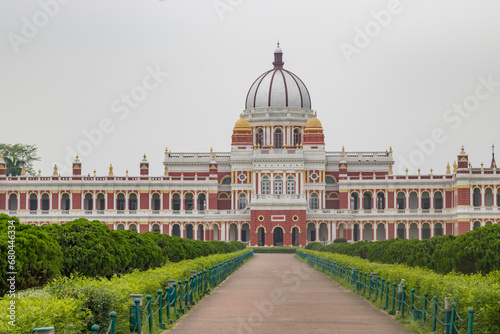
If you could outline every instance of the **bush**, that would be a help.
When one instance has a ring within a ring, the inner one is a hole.
[[[256,253],[295,253],[297,249],[296,247],[256,247],[251,249]]]
[[[325,246],[322,244],[318,242],[311,242],[306,245],[305,249],[320,251],[324,251],[325,250]]]
[[[56,241],[51,238],[48,233],[35,227],[30,225],[20,224],[17,218],[11,218],[3,213],[0,217],[0,254],[2,254],[0,261],[0,296],[5,294],[8,290],[7,279],[7,272],[13,271],[17,272],[16,279],[16,289],[21,290],[31,287],[42,286],[52,279],[61,276],[62,256],[61,248]],[[9,245],[14,245],[15,257],[15,270],[9,269],[7,256],[9,249]],[[9,243],[8,232],[8,228],[11,224],[7,221],[15,219],[14,228],[15,234],[9,235],[15,235],[14,244]]]
[[[347,239],[343,238],[338,238],[334,240],[333,243],[346,243],[348,242]]]

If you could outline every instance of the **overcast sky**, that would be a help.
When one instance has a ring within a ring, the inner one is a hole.
[[[145,152],[150,162],[150,175],[161,175],[165,146],[174,152],[207,152],[212,145],[215,151],[229,151],[233,126],[243,109],[247,91],[257,77],[272,66],[273,54],[278,38],[283,51],[284,67],[301,77],[310,92],[313,107],[324,126],[327,150],[338,151],[344,145],[347,151],[384,151],[392,145],[396,162],[395,172],[422,167],[422,173],[444,173],[447,161],[452,163],[463,144],[475,168],[481,163],[490,164],[492,143],[497,143],[500,163],[500,2],[495,0],[402,1],[322,1],[206,0],[202,1],[108,0],[43,0],[39,1],[13,0],[0,2],[0,97],[1,121],[0,142],[37,144],[41,159],[34,168],[50,175],[56,162],[62,175],[71,173],[64,167],[71,152],[80,152],[84,173],[107,174],[109,164],[113,163],[115,175],[123,175],[128,168],[131,176],[139,174],[139,162]]]

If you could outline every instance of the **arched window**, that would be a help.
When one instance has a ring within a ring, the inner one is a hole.
[[[351,194],[351,210],[358,210],[359,208],[359,198],[358,193],[354,193],[356,192],[352,193]]]
[[[12,211],[16,211],[17,209],[17,194],[13,193],[12,192],[9,196],[9,210]]]
[[[240,193],[239,196],[239,202],[238,206],[240,210],[244,210],[246,207],[246,194],[242,193]]]
[[[438,191],[434,193],[434,209],[439,210],[441,210],[443,207],[443,202],[442,193]]]
[[[379,192],[378,194],[377,192],[377,209],[380,210],[384,210],[385,208],[385,194],[383,192]]]
[[[186,194],[185,195],[185,210],[189,211],[193,210],[193,195],[192,193],[188,193]]]
[[[84,197],[84,210],[89,211],[93,210],[93,197],[91,193],[86,193]]]
[[[301,144],[300,137],[300,130],[296,128],[293,132],[293,144],[295,148],[296,146]]]
[[[275,177],[274,186],[274,193],[278,195],[281,195],[282,193],[282,180],[281,176],[277,176]]]
[[[119,193],[116,198],[116,207],[118,211],[124,211],[125,209],[125,197],[123,193]]]
[[[475,221],[473,224],[473,228],[474,230],[481,227],[481,222],[479,221]]]
[[[293,176],[288,176],[287,181],[287,194],[294,194],[295,192],[295,182]]]
[[[105,198],[103,193],[98,193],[96,199],[96,209],[101,212],[105,210]]]
[[[481,192],[479,188],[475,188],[473,192],[473,206],[476,207],[480,207],[481,205]]]
[[[283,144],[282,139],[282,130],[279,128],[275,130],[275,134],[274,147],[279,149],[280,147],[281,149]]]
[[[29,197],[29,210],[32,211],[36,211],[38,208],[38,201],[37,194],[33,193],[31,193]]]
[[[488,207],[492,207],[493,203],[493,195],[492,190],[491,188],[487,188],[485,191],[485,206]]]
[[[424,191],[421,196],[422,196],[421,199],[422,209],[425,210],[429,210],[430,208],[430,197],[429,192],[425,191]]]
[[[406,206],[406,196],[404,192],[398,192],[397,197],[397,209],[400,210],[404,210]]]
[[[269,178],[268,176],[264,176],[262,179],[262,194],[269,194]]]
[[[318,194],[316,193],[312,193],[310,197],[310,208],[313,209],[318,209]]]
[[[409,202],[410,209],[414,210],[418,208],[418,196],[416,192],[411,192],[409,198],[410,204]]]
[[[155,211],[159,211],[160,209],[160,195],[158,193],[154,193],[152,196],[152,210]]]
[[[175,211],[179,211],[180,209],[180,195],[178,193],[174,193],[172,197],[172,209]]]
[[[368,191],[363,194],[363,206],[364,210],[371,210],[372,208],[372,196],[371,192],[368,192]]]
[[[50,209],[50,205],[49,194],[45,193],[43,193],[41,199],[41,207],[42,211],[49,211]]]
[[[231,177],[227,176],[225,177],[221,180],[221,184],[231,184]]]
[[[186,232],[186,238],[189,239],[193,239],[193,225],[191,224],[187,224],[186,226],[185,224]]]
[[[158,224],[153,224],[152,228],[152,232],[160,232],[160,225]]]
[[[137,232],[137,225],[135,224],[130,224],[129,226],[129,230]]]
[[[131,193],[129,196],[129,209],[130,211],[134,211],[137,210],[137,195],[135,193]]]
[[[262,128],[261,128],[257,130],[257,145],[260,147],[262,147],[264,143],[264,133]]]
[[[119,230],[124,230],[125,229],[124,224],[120,224],[122,223],[118,224],[117,223],[116,229]]]
[[[325,179],[326,184],[334,184],[336,183],[335,180],[332,176],[326,176]]]
[[[63,193],[61,197],[61,210],[65,211],[69,211],[70,209],[70,198],[68,193]]]
[[[174,224],[172,227],[172,235],[178,237],[180,237],[180,225],[178,224]]]
[[[199,211],[203,211],[205,210],[206,202],[206,195],[203,193],[202,193],[198,195],[198,209]]]

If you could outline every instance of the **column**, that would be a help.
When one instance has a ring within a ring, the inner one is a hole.
[[[193,207],[194,211],[197,211],[198,209],[198,193],[196,190],[193,195],[193,202],[194,200]],[[151,199],[152,201],[152,198]]]
[[[372,239],[373,241],[377,241],[377,225],[378,227],[377,223],[374,222],[372,230],[372,237],[373,235]]]
[[[180,237],[183,238],[184,238],[184,224],[179,223],[180,227]]]
[[[409,239],[410,236],[409,231],[409,223],[407,222],[405,222],[405,227],[406,237],[404,238]]]
[[[388,231],[389,225],[388,223],[384,223],[385,227],[385,239],[387,240],[389,239],[389,235]]]
[[[319,223],[315,223],[315,224],[316,229],[315,227],[316,239],[315,237],[316,241],[319,241]]]
[[[422,224],[420,221],[417,226],[418,226],[418,236],[419,240],[422,240]]]
[[[421,196],[422,194],[420,190],[417,194],[418,205],[418,209],[422,209],[421,200],[422,196]]]
[[[270,175],[269,185],[270,189],[269,189],[270,191],[269,192],[270,194],[274,194],[274,172],[271,172]]]
[[[430,199],[429,197],[430,203],[430,209],[434,209],[434,192],[431,191],[430,194]]]
[[[480,189],[481,193],[481,202],[480,206],[483,207],[485,206],[485,189],[483,188]]]
[[[327,234],[328,232],[327,240],[331,241],[332,240],[331,235],[331,223],[327,223]]]
[[[498,206],[497,199],[497,189],[495,186],[493,189],[493,206]]]
[[[473,206],[474,202],[473,204],[473,191],[472,187],[468,188],[470,189],[470,201],[469,205],[472,206]]]
[[[351,194],[350,189],[347,193],[347,198],[348,204],[347,202],[348,208],[348,210],[351,210]],[[341,194],[339,190],[339,202],[340,200],[340,194]]]
[[[360,223],[358,224],[359,228],[359,241],[363,241],[364,239],[364,225],[363,225]]]
[[[442,204],[442,208],[445,209],[446,207],[446,193],[447,193],[445,189],[443,189],[442,196],[443,203]]]
[[[226,241],[226,224],[225,222],[221,222],[221,236],[220,240],[222,241]]]
[[[429,223],[431,231],[430,232],[430,236],[431,238],[434,237],[434,227],[435,229],[434,225],[435,223],[433,222],[431,222]]]
[[[409,209],[409,193],[407,189],[406,191],[405,200],[406,202],[405,209]]]
[[[331,239],[332,241],[336,239],[337,237],[337,235],[336,222],[331,223],[332,225],[332,239]]]
[[[180,196],[180,211],[183,211],[184,209],[184,191],[181,191]]]

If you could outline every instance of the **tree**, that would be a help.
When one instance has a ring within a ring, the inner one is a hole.
[[[24,166],[27,174],[31,175],[35,175],[35,172],[33,168],[33,161],[38,161],[41,159],[37,155],[37,149],[38,149],[35,145],[15,144],[4,144],[0,143],[0,156],[2,154],[7,166],[7,176],[14,176],[21,175],[22,167]]]

